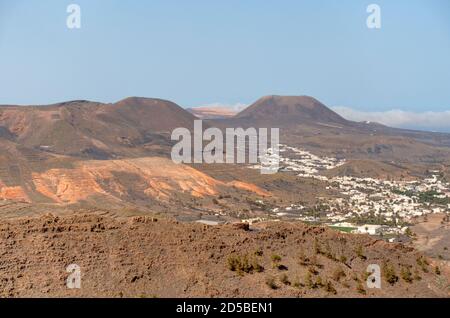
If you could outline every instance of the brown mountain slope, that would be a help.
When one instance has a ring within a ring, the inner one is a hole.
[[[195,117],[174,103],[158,99],[138,98],[134,97],[125,99],[114,104],[105,104],[86,101],[76,101],[44,106],[0,106],[0,132],[3,136],[24,146],[54,153],[97,159],[105,159],[123,156],[138,156],[146,154],[154,154],[159,149],[165,149],[166,154],[170,143],[168,139],[172,130],[178,127],[192,128]]]
[[[414,166],[406,167],[389,162],[370,160],[349,160],[348,162],[336,168],[325,171],[323,174],[329,177],[342,176],[349,176],[361,178],[365,178],[369,177],[379,179],[409,180],[413,180],[412,175],[421,173],[425,173],[417,167],[414,171]]]
[[[349,297],[448,297],[448,273],[444,271],[439,275],[434,273],[435,264],[425,264],[421,254],[401,245],[387,243],[362,236],[341,234],[328,229],[308,226],[298,223],[263,223],[250,232],[230,225],[211,227],[198,224],[179,223],[171,220],[140,217],[122,220],[93,214],[67,217],[51,217],[18,219],[3,222],[0,226],[0,252],[2,256],[2,270],[0,274],[0,292],[2,296],[25,297],[71,296],[114,297]],[[382,269],[381,289],[367,289],[365,282],[367,278],[366,269],[369,264],[379,264]],[[81,270],[81,289],[68,289],[64,283],[67,277],[66,268],[69,264],[78,264]]]
[[[282,125],[305,123],[316,123],[334,124],[347,125],[351,122],[349,122],[331,110],[314,98],[307,96],[267,96],[260,99],[250,106],[236,115],[235,119],[244,119],[252,121],[270,121],[271,123],[284,124]]]
[[[0,138],[14,142],[21,146],[36,150],[90,159],[112,159],[129,157],[168,156],[171,147],[170,134],[173,129],[179,127],[191,128],[196,117],[175,104],[164,100],[132,97],[113,104],[106,104],[83,101],[75,101],[45,106],[0,106]],[[369,159],[394,160],[406,158],[413,161],[431,162],[441,161],[450,156],[450,135],[395,129],[375,124],[357,123],[346,120],[315,99],[307,96],[269,96],[260,99],[248,108],[231,118],[212,121],[211,125],[222,127],[276,127],[280,128],[282,142],[297,146],[305,147],[312,151],[344,156],[350,159]]]
[[[259,126],[261,122],[267,125],[288,130],[304,125],[307,129],[314,128],[326,131],[332,131],[337,134],[350,132],[363,135],[380,135],[392,137],[407,137],[422,142],[438,146],[450,146],[450,134],[419,131],[387,127],[381,124],[369,122],[356,122],[345,119],[341,116],[313,97],[307,96],[282,96],[272,95],[261,98],[235,116],[234,121]]]
[[[76,101],[44,106],[0,106],[0,198],[35,203],[71,204],[86,201],[106,203],[98,197],[112,204],[132,202],[141,206],[151,206],[162,199],[161,190],[168,198],[176,198],[175,192],[184,194],[181,200],[185,205],[196,197],[195,193],[216,193],[221,191],[222,185],[213,191],[204,183],[197,184],[195,174],[166,163],[168,159],[159,161],[155,157],[169,158],[172,143],[170,139],[171,130],[178,127],[191,128],[196,117],[175,104],[164,100],[132,97],[113,104],[107,104],[84,101]],[[340,157],[348,160],[348,164],[332,174],[364,174],[366,170],[376,176],[375,167],[382,169],[384,175],[399,176],[410,171],[424,171],[426,167],[437,164],[450,158],[450,149],[446,143],[446,135],[397,130],[378,125],[371,125],[347,121],[313,98],[304,96],[296,97],[269,96],[261,99],[235,117],[211,122],[214,126],[226,127],[253,126],[280,127],[281,143],[306,149],[316,154]],[[255,189],[253,182],[248,180],[248,174],[244,173],[233,180],[250,184],[236,187],[243,198],[248,191],[244,188]],[[171,177],[173,171],[181,174],[173,177],[171,190],[152,185],[153,180],[160,181],[166,175]],[[367,169],[361,163],[365,160],[384,162]],[[215,172],[210,169],[205,176],[217,180]],[[281,187],[282,191],[290,192],[290,187]],[[249,191],[260,196],[264,192],[259,191]],[[270,184],[265,189],[275,189]],[[131,166],[130,161],[137,164]]]
[[[178,199],[188,201],[190,197],[202,198],[214,196],[222,192],[233,191],[242,191],[242,195],[249,192],[261,196],[268,196],[269,193],[253,185],[247,183],[227,182],[218,181],[195,169],[185,165],[174,164],[170,159],[154,157],[127,159],[70,161],[70,165],[66,165],[54,163],[54,167],[46,169],[32,170],[27,165],[6,166],[10,174],[6,175],[5,170],[0,177],[0,199],[17,200],[26,202],[39,203],[73,204],[84,201],[94,203],[101,198],[104,205],[106,201],[112,204],[125,204],[131,202],[147,206],[158,202],[173,203]],[[16,176],[11,176],[11,169],[19,171]]]
[[[153,132],[170,132],[174,129],[180,127],[190,128],[195,117],[190,113],[174,103],[167,101],[158,99],[131,97],[113,104],[111,108],[107,107],[103,108],[104,113],[98,117],[106,122],[119,123],[128,127],[133,126],[140,130],[142,134]]]
[[[362,123],[350,121],[345,119],[312,97],[304,96],[267,96],[260,99],[234,117],[211,121],[213,125],[217,125],[223,128],[228,127],[272,127],[280,129],[280,141],[285,144],[302,148],[319,155],[335,156],[348,159],[392,161],[396,164],[438,164],[446,161],[450,156],[450,134],[425,132],[392,128],[374,123]]]
[[[130,207],[147,211],[150,209],[182,214],[194,210],[192,206],[201,204],[191,201],[199,198],[210,201],[213,196],[233,193],[244,200],[247,195],[266,196],[270,194],[247,182],[221,182],[185,165],[175,165],[168,157],[172,143],[169,139],[171,130],[178,127],[192,127],[195,117],[172,103],[155,99],[129,98],[114,104],[103,104],[79,101],[47,106],[0,106],[0,118],[3,129],[0,138],[0,200],[11,200],[18,203],[37,205],[26,214],[31,215],[51,205],[60,212],[62,205],[100,206],[115,209]],[[22,215],[23,209],[19,204],[16,211],[7,202],[9,216]]]

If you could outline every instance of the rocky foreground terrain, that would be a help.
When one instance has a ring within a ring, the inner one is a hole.
[[[314,218],[329,209],[324,199],[343,200],[356,192],[344,194],[326,180],[336,177],[370,177],[382,180],[418,180],[429,177],[430,171],[438,171],[441,186],[450,175],[450,135],[395,129],[372,123],[360,123],[346,120],[310,96],[266,96],[236,115],[204,109],[197,117],[174,103],[159,99],[132,97],[110,104],[78,100],[51,105],[29,106],[0,105],[0,295],[6,297],[270,297],[449,297],[448,228],[440,223],[433,227],[428,224],[413,229],[417,251],[412,248],[364,236],[343,234],[323,227],[314,227],[299,223],[276,222],[272,219],[294,207]],[[214,164],[175,165],[169,158],[174,141],[170,137],[174,128],[183,127],[191,130],[197,118],[204,118],[204,128],[273,127],[280,128],[280,143],[301,152],[304,160],[300,162],[286,156],[281,170],[289,170],[289,162],[299,169],[266,176],[246,165]],[[367,267],[376,263],[382,270],[382,289],[367,289]],[[66,269],[71,263],[81,267],[81,289],[68,289],[65,283],[69,275]],[[326,157],[324,175],[309,177],[304,170],[322,163]],[[439,199],[439,212],[449,212],[444,201],[449,196],[442,192],[433,194],[433,200]],[[258,224],[250,226],[223,224],[257,219]],[[350,201],[343,213],[359,208]],[[330,160],[343,165],[329,165]]]
[[[411,248],[397,244],[388,243],[365,236],[342,234],[326,228],[309,226],[301,223],[288,223],[276,222],[260,223],[249,228],[242,224],[232,224],[217,226],[208,226],[197,223],[180,223],[173,219],[144,216],[129,218],[113,218],[106,213],[80,214],[69,216],[59,216],[47,215],[35,218],[23,218],[4,220],[0,226],[0,294],[5,297],[240,297],[449,297],[448,269]],[[379,264],[382,269],[382,280],[381,289],[368,289],[366,283],[366,269],[369,264]],[[78,264],[81,269],[81,289],[67,289],[66,284],[67,274],[66,267],[70,264]]]

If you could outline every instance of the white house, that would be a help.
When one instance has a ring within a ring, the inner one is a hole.
[[[359,225],[355,233],[374,235],[376,235],[381,227],[381,225],[369,225],[365,224],[367,225],[360,226]]]

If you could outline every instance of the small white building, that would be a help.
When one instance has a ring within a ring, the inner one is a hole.
[[[365,234],[374,235],[378,234],[378,231],[381,227],[381,225],[364,225],[362,226],[358,226],[356,233]]]

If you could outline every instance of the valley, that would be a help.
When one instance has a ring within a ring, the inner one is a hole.
[[[192,297],[325,297],[448,296],[449,255],[445,252],[450,210],[450,135],[395,129],[372,123],[356,123],[343,118],[315,99],[307,96],[265,96],[238,114],[204,109],[201,113],[204,129],[215,127],[223,132],[228,128],[279,128],[280,134],[279,153],[269,148],[258,163],[176,163],[171,160],[171,134],[176,127],[194,132],[196,116],[172,102],[158,99],[133,97],[109,104],[81,100],[41,106],[0,106],[0,210],[3,272],[0,288],[3,295],[15,297],[31,296]],[[394,276],[384,278],[388,288],[379,291],[366,289],[364,271],[370,262],[377,262]],[[68,291],[62,284],[65,266],[76,261],[86,272],[86,284],[82,291]],[[261,174],[261,162],[277,162],[279,169],[273,174]],[[248,152],[249,144],[242,150],[237,144],[233,150]],[[435,227],[426,227],[429,218]],[[169,268],[177,268],[177,276]]]

